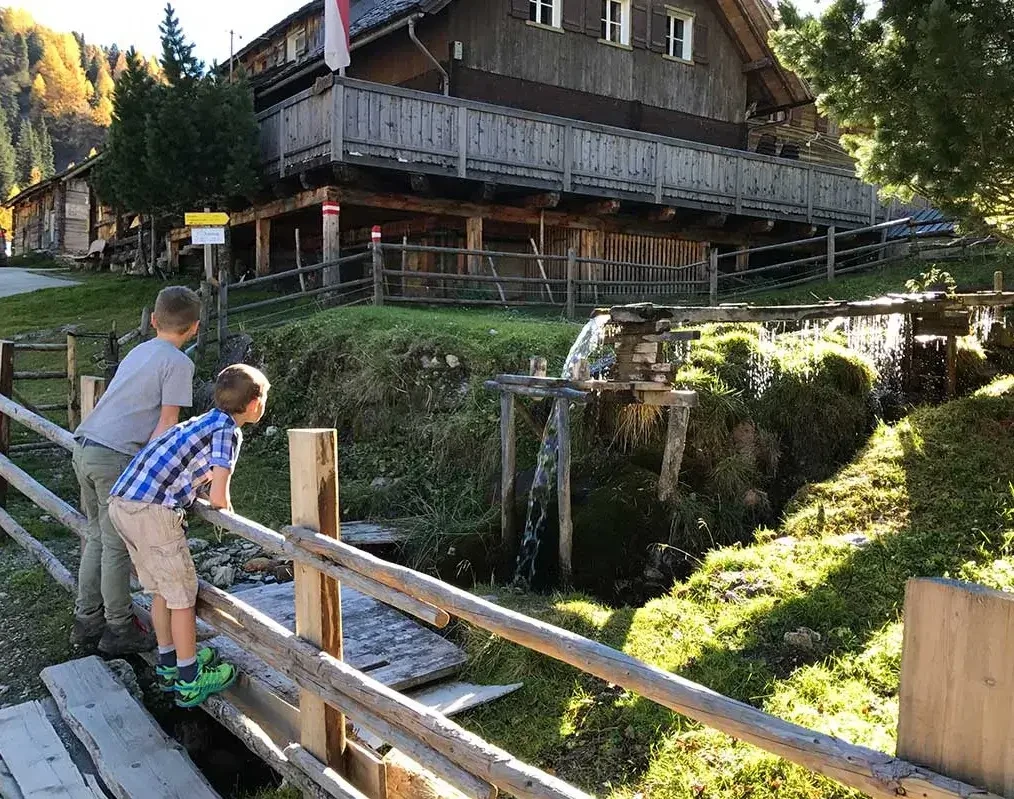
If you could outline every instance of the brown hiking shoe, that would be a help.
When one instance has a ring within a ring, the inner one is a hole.
[[[98,643],[98,650],[104,654],[114,656],[119,656],[145,653],[155,648],[156,644],[154,636],[142,628],[135,617],[133,620],[124,625],[112,626],[107,626]]]
[[[72,646],[83,646],[94,647],[103,636],[106,626],[104,618],[101,614],[91,619],[84,619],[75,617],[70,635],[70,642]]]

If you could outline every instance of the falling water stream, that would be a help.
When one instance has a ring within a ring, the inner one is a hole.
[[[546,424],[538,455],[536,469],[529,496],[525,528],[518,555],[514,583],[521,588],[528,588],[535,576],[536,561],[550,510],[557,467],[558,433],[557,414],[553,412]],[[575,379],[578,365],[581,360],[587,358],[602,344],[609,314],[594,316],[585,326],[575,341],[565,361],[562,373],[563,379]]]

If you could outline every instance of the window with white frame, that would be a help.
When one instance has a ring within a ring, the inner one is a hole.
[[[529,20],[534,23],[558,28],[561,27],[562,0],[529,0]]]
[[[630,38],[630,0],[603,0],[602,24],[601,29],[602,34],[601,38],[605,41],[629,46]]]
[[[669,57],[687,61],[693,61],[693,26],[694,18],[692,14],[675,9],[667,9],[666,53]]]

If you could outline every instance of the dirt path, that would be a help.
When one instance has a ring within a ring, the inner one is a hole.
[[[0,270],[0,298],[33,292],[41,289],[63,287],[75,285],[76,281],[51,276],[45,273],[32,270],[16,268],[5,268]]]

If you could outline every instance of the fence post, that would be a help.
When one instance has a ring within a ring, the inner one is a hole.
[[[567,253],[566,294],[566,317],[569,319],[574,319],[576,315],[576,288],[577,260],[576,252],[574,248],[570,248]]]
[[[340,540],[337,465],[337,433],[335,429],[289,430],[291,515],[293,525],[311,528],[328,537]],[[338,659],[343,659],[340,585],[336,581],[297,561],[294,565],[296,625],[297,635]],[[300,690],[300,742],[309,752],[339,773],[344,773],[343,760],[346,742],[344,717],[312,692]]]
[[[0,341],[0,394],[6,398],[11,399],[13,395],[14,354],[14,341]],[[10,419],[0,411],[0,455],[7,456],[9,452],[10,442]],[[8,488],[7,481],[0,477],[0,507],[6,507]]]
[[[80,380],[80,407],[81,422],[83,423],[92,412],[104,393],[106,386],[106,382],[104,378],[91,376],[82,376]]]
[[[374,291],[374,304],[378,307],[383,306],[384,302],[384,264],[383,253],[381,245],[382,233],[380,226],[373,226],[371,233],[372,265],[372,271]]]
[[[1001,270],[994,271],[993,288],[995,293],[1002,293],[1004,289],[1004,276]]]
[[[827,232],[827,258],[826,262],[827,276],[827,281],[832,282],[835,278],[836,241],[836,230],[835,226],[829,226]]]
[[[709,304],[712,306],[718,306],[718,287],[719,265],[719,253],[717,248],[712,247],[709,252]]]
[[[67,369],[68,391],[67,402],[68,428],[72,433],[80,423],[79,412],[79,407],[77,373],[78,366],[77,361],[76,336],[72,333],[67,333]]]
[[[228,291],[230,276],[228,269],[220,269],[219,274],[218,303],[217,308],[218,313],[217,326],[218,348],[219,356],[222,353],[226,339],[228,338]]]

